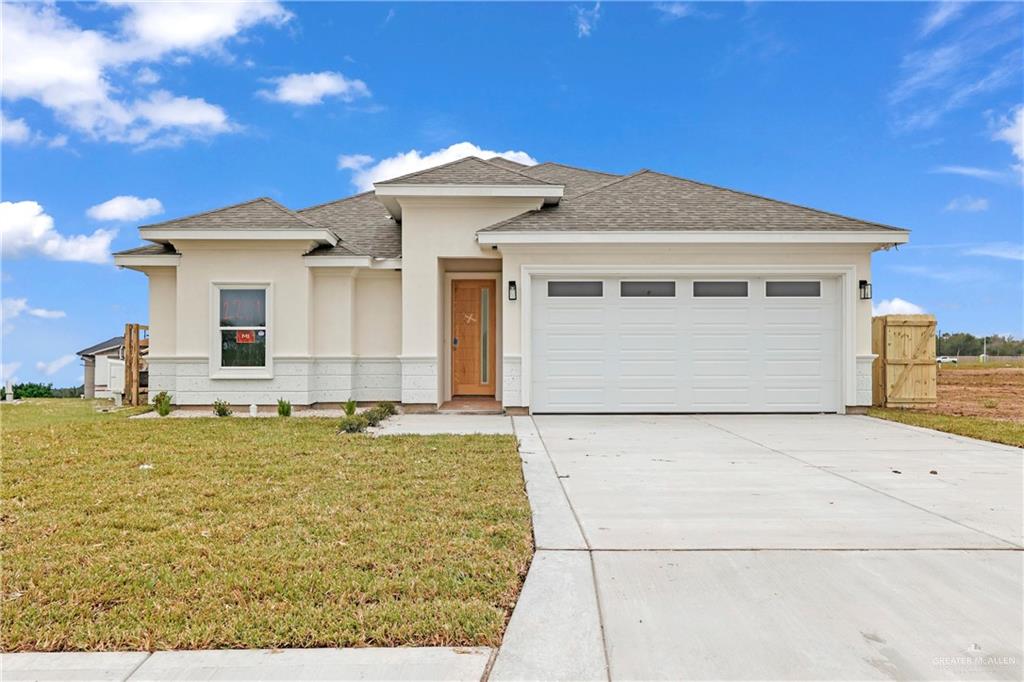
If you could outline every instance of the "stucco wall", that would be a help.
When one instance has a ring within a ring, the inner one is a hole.
[[[446,366],[441,351],[443,343],[444,265],[441,259],[500,258],[499,250],[476,244],[476,230],[541,206],[540,199],[482,198],[440,199],[402,199],[403,220],[402,225],[403,252],[402,265],[402,319],[403,403],[438,403],[443,395],[443,375]]]
[[[182,255],[178,266],[176,296],[177,325],[176,355],[188,357],[209,357],[212,342],[211,299],[211,283],[271,283],[273,287],[270,328],[272,351],[275,357],[306,357],[311,354],[312,296],[312,275],[301,257],[309,248],[308,242],[207,242],[185,241],[174,244]]]
[[[176,351],[176,313],[177,309],[176,292],[177,269],[173,267],[153,267],[145,270],[148,279],[149,291],[149,337],[150,341],[149,352],[151,356],[173,356]]]

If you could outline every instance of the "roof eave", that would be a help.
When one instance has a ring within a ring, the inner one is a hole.
[[[478,244],[497,245],[535,244],[540,245],[573,244],[680,244],[707,243],[730,244],[766,244],[770,243],[793,244],[876,244],[879,248],[906,243],[909,239],[909,232],[904,230],[882,229],[876,231],[804,230],[700,230],[673,231],[663,230],[637,230],[609,231],[560,230],[554,231],[530,230],[482,230],[477,233]]]
[[[116,266],[129,269],[140,269],[148,267],[177,267],[180,260],[180,254],[174,253],[169,254],[114,254],[113,259]]]
[[[140,236],[146,240],[164,244],[176,241],[237,241],[310,241],[320,244],[336,245],[340,239],[328,229],[311,227],[305,228],[254,229],[180,228],[144,227],[139,229]]]
[[[402,207],[399,198],[528,198],[541,199],[544,204],[550,205],[557,204],[564,195],[564,185],[544,184],[528,185],[478,184],[375,184],[375,196],[396,220],[401,220]]]

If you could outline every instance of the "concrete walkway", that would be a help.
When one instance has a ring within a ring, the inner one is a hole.
[[[205,680],[364,680],[372,681],[423,680],[480,682],[493,653],[490,648],[353,648],[348,649],[229,650],[104,653],[43,653],[5,654],[0,657],[3,682],[69,680],[155,682]]]
[[[867,418],[862,416],[553,416],[514,418],[533,515],[538,550],[490,676],[490,680],[788,679],[1021,679],[1024,563],[1021,528],[1024,475],[1021,450]]]

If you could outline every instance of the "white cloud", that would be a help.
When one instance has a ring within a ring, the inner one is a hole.
[[[592,8],[588,9],[577,6],[572,7],[575,13],[575,22],[577,33],[579,38],[589,37],[596,26],[601,15],[600,11],[601,3],[597,1]]]
[[[961,22],[956,32],[941,43],[913,50],[905,54],[900,65],[901,76],[888,93],[888,102],[893,111],[895,129],[902,132],[931,128],[948,113],[967,105],[981,95],[998,91],[1018,84],[1022,58],[1019,8],[1010,4],[989,6],[982,12],[977,12],[971,21]],[[951,22],[953,15],[935,13],[935,21]],[[938,22],[932,30],[937,30],[942,24]]]
[[[337,160],[337,169],[359,170],[373,162],[374,158],[371,156],[363,154],[353,154],[349,155],[341,154]]]
[[[268,80],[276,86],[273,90],[261,90],[257,93],[268,100],[305,106],[323,103],[324,97],[337,97],[346,102],[350,102],[358,98],[371,96],[370,90],[362,80],[350,79],[338,72],[327,71],[323,72],[301,74],[297,73]]]
[[[76,357],[74,354],[67,354],[49,362],[45,362],[41,361],[36,363],[36,369],[48,376],[52,376],[65,367],[75,361]]]
[[[485,159],[497,156],[527,165],[533,165],[538,162],[526,152],[510,150],[502,152],[484,149],[470,142],[460,142],[440,150],[424,154],[416,149],[397,154],[374,163],[374,157],[360,154],[338,156],[338,168],[348,169],[353,171],[352,183],[361,191],[372,190],[374,182],[389,179],[458,160],[472,155]]]
[[[145,85],[152,85],[160,81],[161,78],[159,74],[150,67],[142,67],[137,73],[134,80],[136,84]]]
[[[956,19],[962,12],[965,7],[964,3],[956,2],[940,2],[934,6],[921,23],[920,37],[925,37],[938,30]]]
[[[1012,151],[1018,162],[1014,167],[1018,172],[1024,172],[1024,105],[1017,105],[1008,116],[1001,117],[992,139],[1010,144]]]
[[[945,207],[944,211],[979,212],[986,211],[989,207],[989,202],[987,198],[979,197],[974,197],[970,195],[965,195],[952,199]]]
[[[0,110],[0,139],[6,143],[21,143],[29,141],[32,135],[30,128],[23,118],[10,119]]]
[[[694,15],[695,11],[693,5],[687,2],[658,2],[654,4],[655,10],[659,12],[663,20],[672,21]]]
[[[951,165],[935,167],[931,171],[932,173],[960,175],[984,180],[995,181],[1003,180],[1007,177],[1003,172],[990,169],[969,166]]]
[[[34,201],[8,202],[0,202],[0,236],[2,240],[2,253],[4,257],[16,257],[28,255],[38,255],[54,260],[99,263],[108,262],[111,242],[117,234],[116,230],[99,229],[88,235],[63,235],[56,231],[52,217],[45,213],[42,206]]]
[[[895,314],[922,314],[926,312],[922,307],[900,298],[894,297],[895,298],[882,300],[876,305],[872,304],[872,314],[875,316]]]
[[[29,306],[26,298],[9,298],[2,298],[0,309],[0,321],[2,321],[2,333],[6,334],[11,332],[14,328],[12,321],[24,313],[42,319],[58,319],[66,316],[65,311],[33,307]]]
[[[292,16],[276,2],[235,2],[213,3],[161,2],[128,4],[117,2],[116,8],[123,11],[115,33],[83,29],[65,17],[56,4],[4,4],[3,97],[10,100],[31,99],[51,110],[62,123],[94,139],[139,144],[161,137],[164,144],[176,144],[193,135],[203,136],[232,130],[222,109],[199,100],[166,95],[139,101],[126,99],[115,81],[131,64],[188,58],[188,54],[224,54],[226,41],[257,24],[281,25]],[[205,105],[206,113],[196,124],[180,113],[183,103]],[[162,110],[169,107],[174,115],[169,122]],[[218,120],[211,124],[211,112]]]
[[[0,364],[0,373],[2,373],[2,378],[4,382],[10,381],[13,383],[18,383],[18,380],[15,374],[21,366],[22,363],[18,362],[11,362],[9,363],[4,363]]]
[[[105,202],[90,207],[86,212],[89,217],[101,221],[133,221],[162,213],[164,209],[161,202],[155,198],[142,199],[131,195],[119,195]]]
[[[983,256],[1020,261],[1024,261],[1024,244],[1004,242],[980,245],[969,249],[965,252],[966,255],[979,256]]]

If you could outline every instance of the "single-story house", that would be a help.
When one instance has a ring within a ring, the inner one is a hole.
[[[301,405],[384,399],[433,409],[458,396],[490,396],[511,412],[843,412],[871,401],[871,255],[907,241],[909,231],[646,170],[622,176],[549,162],[528,166],[507,160],[470,157],[375,184],[373,191],[294,211],[267,197],[139,228],[140,236],[152,244],[114,254],[117,265],[146,273],[149,281],[151,394],[166,389],[177,404],[271,404],[280,397]]]
[[[116,336],[81,350],[76,353],[83,360],[84,368],[84,398],[113,398],[112,387],[108,386],[110,371],[109,360],[119,361],[124,359],[124,336]]]

